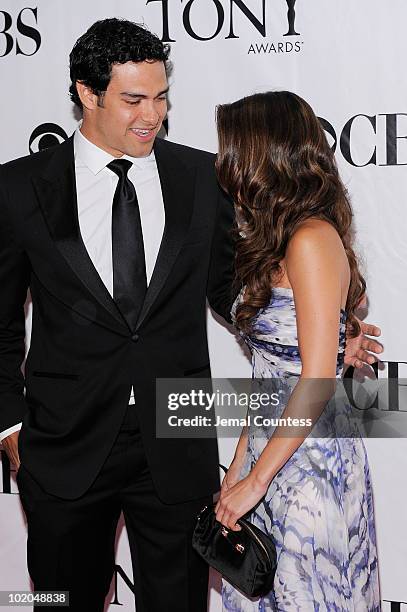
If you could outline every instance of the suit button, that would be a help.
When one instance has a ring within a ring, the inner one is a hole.
[[[134,333],[131,337],[132,341],[137,342],[139,339],[139,335],[136,333]]]

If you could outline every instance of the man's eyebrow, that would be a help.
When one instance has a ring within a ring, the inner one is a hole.
[[[126,96],[132,98],[142,98],[144,99],[148,97],[147,95],[139,93],[131,92],[121,92],[120,95]],[[166,88],[166,89],[158,93],[156,97],[158,97],[168,93],[169,89],[169,87]]]

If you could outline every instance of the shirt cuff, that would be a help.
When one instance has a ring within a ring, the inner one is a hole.
[[[1,432],[0,433],[0,442],[9,435],[21,429],[22,424],[21,422]]]

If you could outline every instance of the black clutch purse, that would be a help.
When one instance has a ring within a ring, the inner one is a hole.
[[[276,550],[272,538],[264,533],[249,521],[243,518],[236,522],[242,527],[240,531],[230,531],[215,519],[214,504],[203,508],[198,516],[196,526],[193,534],[192,545],[196,552],[212,567],[221,573],[224,578],[248,597],[257,597],[268,594],[272,589],[276,567]]]

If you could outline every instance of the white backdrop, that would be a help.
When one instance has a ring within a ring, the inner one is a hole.
[[[406,242],[407,82],[405,75],[407,6],[404,0],[296,0],[295,34],[288,35],[287,0],[69,0],[0,0],[0,73],[2,89],[0,112],[1,131],[0,162],[19,157],[72,133],[77,123],[68,95],[68,55],[76,39],[97,19],[115,16],[145,23],[152,31],[171,40],[174,69],[171,79],[169,139],[216,152],[215,106],[258,91],[283,88],[293,90],[309,101],[327,128],[344,179],[351,193],[356,218],[357,244],[368,282],[369,320],[381,326],[385,347],[384,360],[399,364],[399,377],[407,378],[407,344],[403,318],[407,305]],[[406,486],[407,463],[406,440],[370,440],[366,442],[373,476],[383,610],[407,610],[407,600],[405,573],[407,567]],[[14,478],[5,461],[0,479],[0,590],[24,589],[30,586],[25,567],[25,526]],[[214,377],[250,376],[250,366],[231,332],[209,316],[208,321],[212,370]],[[125,528],[118,529],[118,598],[123,610],[133,610],[132,595],[122,575],[132,578]],[[213,576],[210,598],[210,612],[220,611],[217,576]],[[232,441],[220,440],[222,460],[227,463],[233,451]]]

